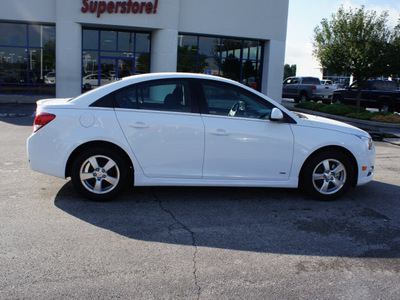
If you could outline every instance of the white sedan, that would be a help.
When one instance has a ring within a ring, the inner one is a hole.
[[[369,134],[355,127],[328,119],[307,115],[294,114],[264,95],[239,83],[219,77],[196,74],[178,73],[159,73],[132,76],[86,93],[72,99],[50,99],[38,101],[33,133],[27,141],[28,159],[33,170],[62,178],[71,177],[75,188],[83,195],[95,201],[108,201],[121,194],[127,186],[229,186],[301,188],[312,197],[323,200],[331,200],[343,195],[350,186],[362,185],[372,180],[374,169],[375,149]]]

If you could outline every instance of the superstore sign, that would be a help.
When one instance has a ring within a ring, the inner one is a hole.
[[[82,0],[82,4],[81,13],[89,13],[96,14],[98,18],[104,13],[113,14],[157,14],[158,0],[144,2],[132,1],[133,0],[125,1],[98,1]]]

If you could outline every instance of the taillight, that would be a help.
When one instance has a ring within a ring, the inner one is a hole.
[[[56,117],[54,114],[46,113],[40,113],[36,115],[34,121],[34,132],[38,131],[40,129],[46,125],[50,122]]]
[[[316,86],[312,86],[312,90],[316,90]]]

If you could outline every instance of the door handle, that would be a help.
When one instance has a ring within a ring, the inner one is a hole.
[[[135,123],[128,125],[131,127],[140,129],[144,129],[149,127],[149,125],[143,122],[135,122]]]
[[[210,132],[210,133],[214,135],[221,136],[229,136],[230,134],[230,133],[223,129],[217,129]]]

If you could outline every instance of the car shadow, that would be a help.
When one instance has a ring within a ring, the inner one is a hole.
[[[20,126],[32,126],[36,109],[36,103],[0,103],[0,121]]]
[[[67,213],[85,222],[131,239],[154,242],[245,251],[314,256],[382,258],[400,258],[400,219],[398,210],[393,212],[392,206],[398,208],[398,202],[394,197],[400,194],[399,186],[374,181],[365,186],[350,190],[344,199],[331,202],[320,202],[305,198],[298,190],[291,189],[186,187],[136,187],[113,202],[99,203],[88,201],[78,195],[70,182],[65,184],[55,198],[55,206]]]
[[[8,123],[13,125],[22,126],[33,126],[34,118],[33,116],[15,117],[1,117],[0,115],[0,122],[3,122]]]

